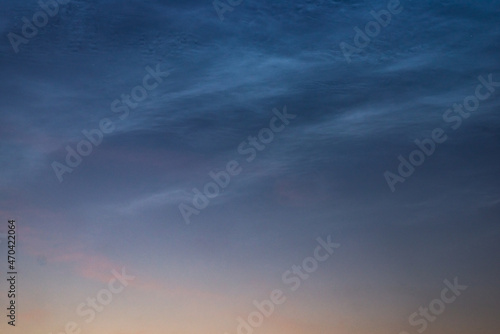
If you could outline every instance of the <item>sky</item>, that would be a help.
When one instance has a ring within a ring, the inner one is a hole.
[[[383,334],[433,334],[498,333],[500,234],[500,62],[500,1],[341,1],[186,0],[182,1],[0,0],[0,259],[1,333],[164,334]],[[16,326],[8,325],[7,238],[9,218],[16,220]]]

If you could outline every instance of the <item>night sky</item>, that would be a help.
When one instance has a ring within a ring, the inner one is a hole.
[[[0,332],[31,334],[368,334],[499,334],[500,290],[498,286],[500,251],[500,1],[396,1],[298,0],[294,1],[212,0],[158,1],[56,0],[0,0],[0,307]],[[17,220],[17,268],[16,327],[7,324],[7,219]],[[272,314],[261,316],[256,305],[268,299],[281,292],[281,303],[272,302]],[[117,272],[132,276],[118,293]],[[98,302],[92,309],[89,298]]]

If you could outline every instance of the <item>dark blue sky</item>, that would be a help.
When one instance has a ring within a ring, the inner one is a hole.
[[[100,284],[87,270],[111,272],[107,264],[125,265],[146,283],[109,308],[119,312],[143,312],[154,318],[146,325],[134,318],[124,326],[110,314],[87,328],[87,333],[235,333],[237,316],[250,313],[252,301],[281,286],[281,273],[311,254],[318,237],[330,236],[343,246],[287,302],[260,333],[316,333],[417,332],[408,322],[408,316],[438,296],[444,280],[456,277],[470,288],[426,330],[430,333],[497,333],[500,216],[500,63],[500,1],[366,1],[245,1],[219,16],[211,1],[69,1],[43,20],[32,37],[23,36],[23,25],[42,9],[36,1],[0,1],[0,98],[0,214],[19,221],[26,270],[40,278],[25,278],[32,294],[23,296],[30,309],[23,326],[31,334],[40,323],[44,330],[58,332],[68,320],[62,309],[74,310],[80,298],[74,287],[82,283],[81,297],[92,293]],[[217,186],[209,172],[219,173],[232,163],[236,171],[227,186]],[[92,152],[68,166],[67,151],[84,152]],[[391,13],[391,19],[377,24],[371,11]],[[216,186],[220,194],[213,198],[194,195]],[[153,305],[149,311],[132,311],[141,302]],[[428,152],[418,153],[416,140],[427,143]],[[58,285],[71,296],[54,296]],[[73,254],[72,261],[55,256],[61,253]],[[178,292],[156,297],[157,290]],[[93,132],[94,145],[82,132]],[[356,50],[346,57],[345,44]],[[217,302],[200,294],[219,295]],[[171,315],[153,317],[167,309]]]

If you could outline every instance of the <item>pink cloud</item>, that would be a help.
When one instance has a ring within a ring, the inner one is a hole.
[[[302,207],[317,203],[322,203],[334,201],[336,196],[335,189],[327,185],[332,183],[326,180],[324,176],[319,173],[315,173],[307,175],[290,177],[290,176],[279,177],[275,182],[274,185],[273,193],[276,199],[282,204],[297,206]]]
[[[23,311],[19,312],[18,317],[19,322],[29,322],[40,323],[47,319],[50,315],[50,313],[48,310],[39,308],[36,308],[25,311]]]
[[[23,243],[28,254],[37,258],[43,257],[46,262],[50,264],[65,264],[69,265],[75,274],[79,277],[96,281],[106,284],[114,277],[111,271],[121,272],[124,265],[116,262],[107,257],[88,250],[80,241],[73,241],[69,242],[61,237],[61,241],[52,235],[52,239],[47,237],[43,237],[44,233],[28,227],[22,227]],[[125,272],[137,278],[129,283],[129,287],[146,292],[168,296],[183,297],[197,299],[205,299],[212,300],[224,298],[224,297],[214,293],[189,286],[180,285],[169,282],[160,281],[146,276],[142,271],[140,277],[134,273],[134,270],[125,265]]]

